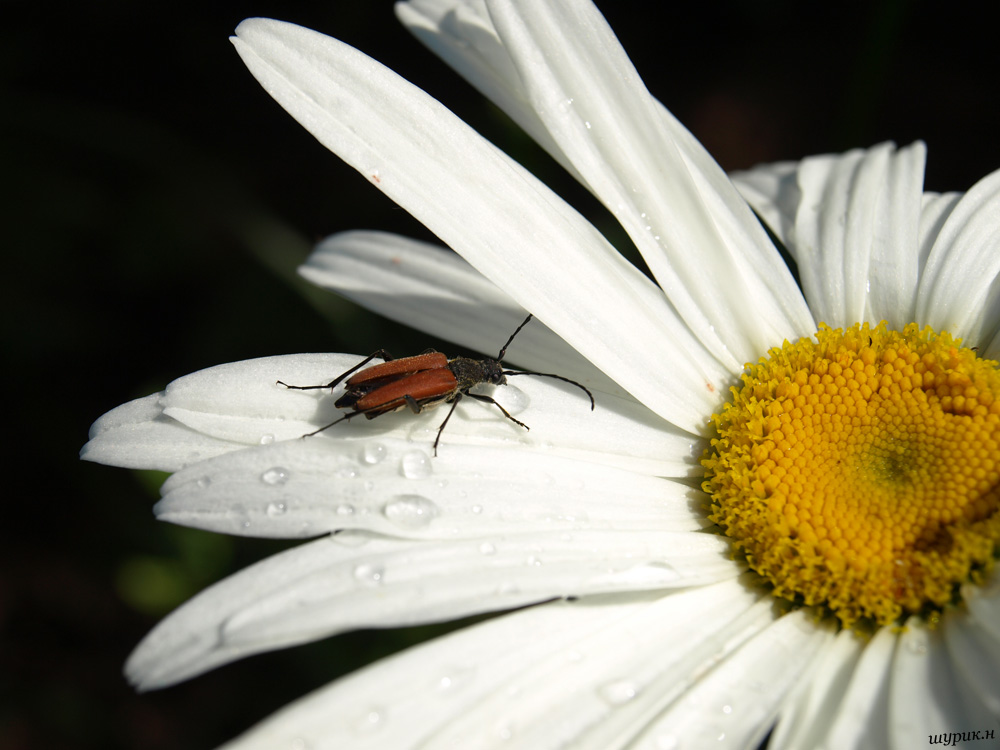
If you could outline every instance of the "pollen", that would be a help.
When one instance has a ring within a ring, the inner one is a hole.
[[[702,460],[705,473],[704,490],[711,495],[709,518],[732,540],[737,555],[772,585],[775,595],[803,605],[826,607],[847,627],[892,624],[910,612],[934,615],[958,599],[961,583],[980,580],[993,567],[1000,545],[1000,372],[995,361],[983,359],[948,334],[910,324],[901,332],[888,330],[884,322],[873,328],[864,323],[845,330],[822,325],[814,337],[773,348],[757,365],[748,365],[730,403],[711,419],[717,432]]]

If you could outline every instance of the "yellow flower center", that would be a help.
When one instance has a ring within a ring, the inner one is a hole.
[[[815,337],[773,349],[756,365],[748,365],[732,401],[712,418],[717,434],[702,460],[707,476],[702,488],[712,496],[710,517],[732,541],[751,568],[772,583],[775,594],[802,604],[827,606],[848,628],[863,619],[885,626],[907,613],[932,613],[957,598],[958,586],[991,570],[1000,540],[1000,374],[996,362],[982,359],[948,334],[910,324],[901,332],[887,330],[885,322],[872,329],[866,324],[840,331],[822,325]]]

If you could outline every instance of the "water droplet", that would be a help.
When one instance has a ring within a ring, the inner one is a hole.
[[[482,554],[487,556],[492,555],[496,553],[496,546],[489,542],[485,542],[479,545],[479,550]]]
[[[382,567],[367,563],[363,563],[356,566],[353,570],[353,574],[355,578],[362,583],[373,586],[382,583],[384,575],[384,570]]]
[[[269,445],[273,443],[275,439],[275,435],[269,433],[261,436],[259,442],[260,445]]]
[[[732,706],[727,704],[722,706],[722,712],[727,715],[732,713]]]
[[[267,505],[266,512],[269,517],[277,517],[287,513],[287,505],[283,502],[272,502]]]
[[[470,667],[452,669],[441,675],[436,684],[437,689],[441,692],[454,692],[456,688],[463,687],[471,681],[475,673],[474,669]]]
[[[336,476],[341,479],[352,479],[357,477],[358,473],[354,467],[350,466],[346,466],[338,469],[336,473]]]
[[[387,448],[383,445],[379,443],[371,443],[364,446],[362,453],[362,459],[366,464],[373,465],[382,461],[388,454]]]
[[[288,470],[282,467],[272,467],[264,472],[261,476],[261,480],[265,483],[271,485],[283,485],[288,481],[290,474]]]
[[[471,511],[473,514],[477,514],[477,515],[482,513],[483,508],[481,505],[477,504],[471,507]]]
[[[356,731],[363,733],[368,733],[380,728],[384,722],[384,711],[377,707],[371,707],[364,711],[355,723]]]
[[[530,404],[530,399],[526,393],[516,386],[509,384],[506,388],[502,389],[502,400],[503,405],[506,410],[513,415],[519,414],[527,409]]]
[[[665,584],[675,581],[680,577],[677,571],[670,565],[664,562],[655,561],[636,565],[620,574],[630,582],[645,585],[654,584]]]
[[[621,705],[633,699],[638,693],[638,689],[633,681],[625,680],[620,680],[608,684],[599,689],[599,695],[608,703],[612,705]]]
[[[197,486],[202,489],[207,488],[211,483],[211,478],[208,476],[201,476],[197,481]]]
[[[410,479],[416,479],[428,477],[432,472],[432,468],[429,456],[424,452],[420,450],[415,450],[406,453],[402,458],[401,463],[401,471],[403,476]]]
[[[534,555],[530,555],[526,560],[526,564],[530,566],[539,567],[543,564],[540,558]]]
[[[355,509],[352,505],[348,504],[339,504],[336,509],[336,514],[342,516],[349,516],[354,514]]]
[[[907,651],[915,655],[922,656],[927,654],[927,647],[926,643],[922,638],[914,637],[907,637],[904,633],[904,643]]]
[[[401,495],[388,502],[382,509],[383,515],[392,523],[402,528],[414,529],[426,526],[440,514],[439,508],[430,500],[419,495]]]

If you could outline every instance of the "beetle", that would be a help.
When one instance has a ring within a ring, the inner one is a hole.
[[[592,393],[580,383],[559,375],[529,371],[504,370],[502,361],[507,349],[519,332],[534,317],[530,313],[502,347],[496,359],[448,358],[442,353],[431,350],[415,356],[395,359],[384,349],[378,350],[327,384],[297,386],[278,381],[278,385],[297,390],[332,389],[346,379],[345,392],[335,403],[336,408],[353,410],[342,417],[304,436],[309,437],[362,414],[369,420],[407,407],[415,414],[442,403],[452,403],[451,408],[439,428],[433,446],[435,457],[443,430],[463,397],[494,404],[507,419],[526,429],[530,429],[527,425],[514,417],[492,397],[469,392],[478,384],[506,385],[508,376],[533,375],[557,379],[575,385],[588,395],[593,411],[595,403]],[[382,359],[383,363],[362,369],[374,359]]]

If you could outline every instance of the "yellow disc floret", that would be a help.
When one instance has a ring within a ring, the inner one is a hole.
[[[749,365],[733,398],[713,420],[717,433],[702,461],[707,473],[703,487],[712,497],[710,518],[730,538],[749,566],[772,584],[776,595],[807,605],[825,605],[848,627],[863,619],[885,626],[907,613],[934,611],[953,601],[961,584],[992,568],[1000,539],[1000,375],[996,362],[983,359],[949,335],[911,324],[901,332],[887,330],[884,322],[872,329],[866,324],[841,331],[822,326],[815,337],[773,349],[756,365]]]

